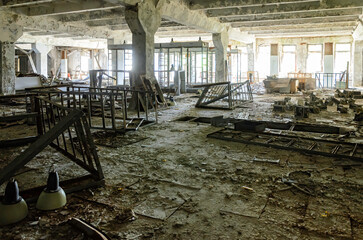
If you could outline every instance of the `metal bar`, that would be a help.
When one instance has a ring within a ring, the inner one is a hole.
[[[91,150],[87,143],[87,141],[84,128],[83,127],[81,120],[80,119],[76,121],[75,122],[75,126],[77,126],[79,133],[80,134],[76,136],[81,139],[81,145],[83,142],[84,152],[85,154],[87,159],[88,165],[89,166],[93,168],[94,168],[91,155]]]
[[[88,115],[89,125],[92,126],[92,111],[91,104],[92,98],[91,100],[91,95],[87,95],[87,105]]]
[[[113,90],[112,91],[110,97],[111,112],[112,124],[112,128],[115,129],[116,129],[116,126],[115,113],[116,115],[115,110],[115,104]]]
[[[105,122],[104,104],[103,95],[100,95],[101,112],[102,118],[102,123],[104,129],[106,127]]]
[[[83,116],[81,120],[82,120],[85,131],[86,138],[87,138],[90,149],[90,151],[92,154],[94,163],[96,167],[99,179],[103,179],[104,177],[102,169],[98,156],[92,135],[89,127],[85,117]]]

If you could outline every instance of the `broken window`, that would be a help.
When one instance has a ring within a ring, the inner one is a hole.
[[[309,43],[308,48],[308,52],[307,63],[306,67],[307,73],[313,73],[322,72],[322,63],[323,49],[322,44],[318,44],[310,45]]]
[[[347,68],[347,62],[350,62],[350,56],[351,44],[349,43],[337,43],[335,47],[336,47],[335,55],[334,72],[337,73],[345,71]]]
[[[283,45],[282,50],[281,68],[279,76],[282,77],[287,77],[288,75],[288,73],[292,73],[296,72],[296,46],[294,45]]]

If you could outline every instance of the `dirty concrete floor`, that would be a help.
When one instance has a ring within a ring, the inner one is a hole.
[[[0,239],[86,239],[81,233],[71,228],[66,222],[70,217],[78,217],[86,220],[101,229],[112,239],[363,239],[363,206],[362,201],[363,167],[355,162],[237,143],[207,138],[208,134],[220,129],[207,124],[192,122],[172,121],[180,117],[189,116],[201,116],[210,117],[221,115],[228,117],[248,116],[249,119],[274,118],[284,119],[289,116],[273,113],[271,104],[274,99],[280,99],[285,96],[256,96],[255,101],[232,111],[194,109],[195,99],[187,95],[177,99],[177,105],[161,111],[158,124],[112,139],[112,147],[98,145],[98,151],[106,179],[106,187],[94,189],[68,195],[68,203],[66,207],[56,211],[44,212],[38,211],[31,203],[28,217],[20,223],[0,228]],[[53,163],[57,164],[61,178],[68,174],[60,156],[55,156],[51,149],[47,148],[32,163],[40,180],[33,179],[31,183],[44,180],[49,166]],[[29,171],[16,177],[22,182],[26,182],[25,178],[34,178],[34,171]],[[280,160],[278,164],[252,161],[254,157],[272,160]],[[293,179],[297,183],[294,187],[281,182],[285,178]],[[2,156],[15,153],[8,149],[0,152]],[[350,122],[344,121],[339,124],[351,126]],[[69,166],[76,175],[76,168]],[[129,208],[134,212],[135,216],[131,214]],[[40,168],[41,164],[47,168]],[[342,117],[334,114],[338,118]]]

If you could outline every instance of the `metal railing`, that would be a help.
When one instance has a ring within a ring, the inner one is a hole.
[[[146,124],[150,124],[157,121],[157,108],[152,108],[155,113],[155,119],[151,121],[150,116],[149,102],[155,102],[155,93],[142,91],[132,90],[128,88],[114,86],[109,88],[96,88],[80,86],[70,86],[66,92],[54,90],[43,90],[35,91],[39,94],[46,95],[48,100],[53,102],[57,102],[63,107],[79,109],[85,113],[91,129],[95,129],[119,131],[136,130],[139,125]],[[135,127],[136,122],[140,123]],[[133,102],[134,106],[131,106]],[[131,110],[133,108],[136,110]]]
[[[337,85],[337,83],[341,83],[345,84],[345,80],[344,75],[345,77],[345,72],[341,72],[343,73],[315,73],[316,87],[319,88],[339,88],[341,87]]]

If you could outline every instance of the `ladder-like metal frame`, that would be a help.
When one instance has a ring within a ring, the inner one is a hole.
[[[308,137],[292,136],[284,135],[273,133],[258,133],[254,132],[238,131],[230,129],[224,129],[207,135],[207,137],[212,138],[229,141],[275,148],[299,152],[307,154],[312,154],[330,157],[343,158],[358,161],[363,161],[363,144],[318,139]]]

